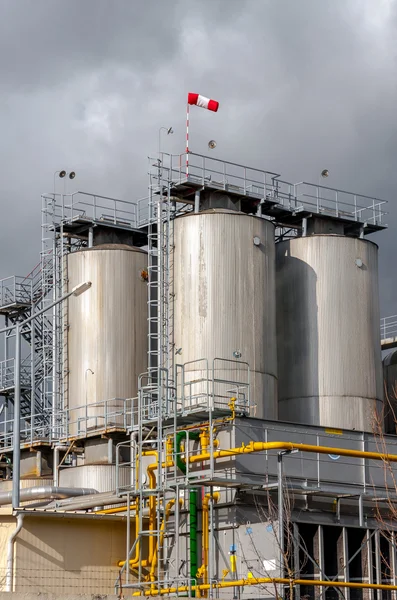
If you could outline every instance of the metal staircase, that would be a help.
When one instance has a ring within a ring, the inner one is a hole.
[[[29,443],[38,438],[51,438],[51,409],[53,401],[54,377],[54,335],[53,337],[55,312],[39,316],[20,328],[21,336],[24,341],[22,348],[21,377],[21,418],[24,425],[20,429],[26,433],[21,436],[24,442]],[[4,315],[6,327],[23,322],[53,300],[56,262],[54,258],[54,235],[52,230],[54,206],[42,206],[42,247],[40,263],[25,277],[13,276],[0,280],[0,315]],[[14,344],[15,331],[6,333],[4,359],[0,364],[0,395],[6,398],[8,407],[14,405],[15,385],[15,373]],[[8,413],[8,418],[12,412],[12,408]]]
[[[36,416],[38,421],[42,421],[43,412],[42,397],[42,388],[47,375],[46,370],[45,349],[52,344],[52,324],[47,316],[43,315],[21,329],[21,335],[30,351],[24,356],[21,366],[21,417],[27,417]],[[6,326],[22,322],[31,315],[35,308],[40,305],[43,295],[41,262],[26,278],[15,276],[0,280],[0,314],[4,315],[6,320]],[[12,352],[7,349],[5,358],[0,365],[0,394],[6,396],[13,402],[15,386],[15,363],[14,358],[7,355]],[[9,343],[13,335],[8,335]]]

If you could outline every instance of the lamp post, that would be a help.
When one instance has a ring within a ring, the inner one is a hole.
[[[159,158],[160,158],[161,142],[161,132],[162,130],[166,131],[167,135],[173,134],[174,132],[172,127],[166,128],[168,127],[160,127],[159,130],[158,149]]]
[[[15,355],[14,386],[15,390],[14,395],[13,439],[13,474],[12,497],[12,505],[13,511],[19,507],[20,499],[20,412],[21,390],[21,342],[20,335],[22,327],[29,323],[35,318],[43,314],[58,304],[72,296],[79,296],[91,287],[91,282],[85,282],[76,286],[69,292],[52,303],[26,319],[11,326],[1,329],[0,333],[4,333],[15,328],[16,340]]]

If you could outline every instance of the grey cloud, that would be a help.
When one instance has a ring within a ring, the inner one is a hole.
[[[214,138],[219,142],[213,156],[279,172],[288,180],[316,180],[322,168],[330,169],[329,185],[390,199],[389,230],[372,237],[380,246],[380,263],[382,312],[397,312],[397,284],[393,275],[397,216],[394,194],[397,182],[395,167],[397,151],[396,2],[364,0],[273,0],[166,1],[38,0],[13,2],[4,0],[0,7],[0,132],[2,231],[0,253],[0,275],[29,271],[40,249],[40,192],[53,189],[53,172],[59,168],[74,168],[78,175],[73,185],[89,191],[133,199],[146,194],[147,155],[157,152],[159,126],[174,126],[175,135],[162,138],[162,149],[176,153],[184,150],[186,92],[199,92],[219,100],[222,106],[216,115],[196,109],[191,111],[191,149],[205,154],[208,140]]]

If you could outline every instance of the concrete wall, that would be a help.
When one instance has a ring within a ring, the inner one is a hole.
[[[125,544],[126,526],[125,521],[117,518],[111,520],[93,519],[25,516],[23,529],[17,538],[15,549],[14,590],[21,593],[32,592],[40,592],[72,595],[85,593],[102,595],[114,593],[114,582],[118,574],[117,562],[125,557]],[[4,590],[4,580],[6,564],[6,549],[8,536],[15,528],[15,519],[11,517],[0,517],[0,565],[1,571],[0,590]]]

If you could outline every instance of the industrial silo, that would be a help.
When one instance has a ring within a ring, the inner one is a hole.
[[[282,420],[330,427],[371,431],[374,425],[375,410],[381,411],[383,398],[379,308],[377,246],[373,243],[359,239],[334,235],[311,235],[277,243],[276,259],[277,336],[279,380],[279,415]]]
[[[70,436],[80,436],[90,431],[107,426],[118,425],[122,426],[124,422],[124,399],[137,396],[138,375],[147,370],[147,286],[142,275],[147,266],[147,254],[138,248],[120,244],[106,244],[71,253],[67,256],[68,290],[85,281],[92,281],[92,288],[77,298],[72,296],[68,303],[68,340],[66,357],[68,374],[66,395]]]
[[[385,433],[393,434],[397,434],[397,351],[395,350],[385,357],[383,361],[384,392],[385,398],[384,415]]]
[[[275,306],[275,254],[274,227],[271,222],[233,210],[219,209],[211,209],[177,218],[174,223],[174,266],[175,316],[174,337],[177,362],[184,364],[185,395],[190,398],[185,405],[186,410],[194,409],[196,403],[205,405],[207,393],[215,392],[214,407],[221,405],[227,406],[234,389],[232,381],[245,382],[247,378],[247,362],[250,369],[250,386],[251,414],[261,418],[277,419],[277,372]],[[210,379],[212,371],[217,382],[214,388],[205,385],[207,365]],[[244,399],[245,392],[243,388],[239,388]]]

